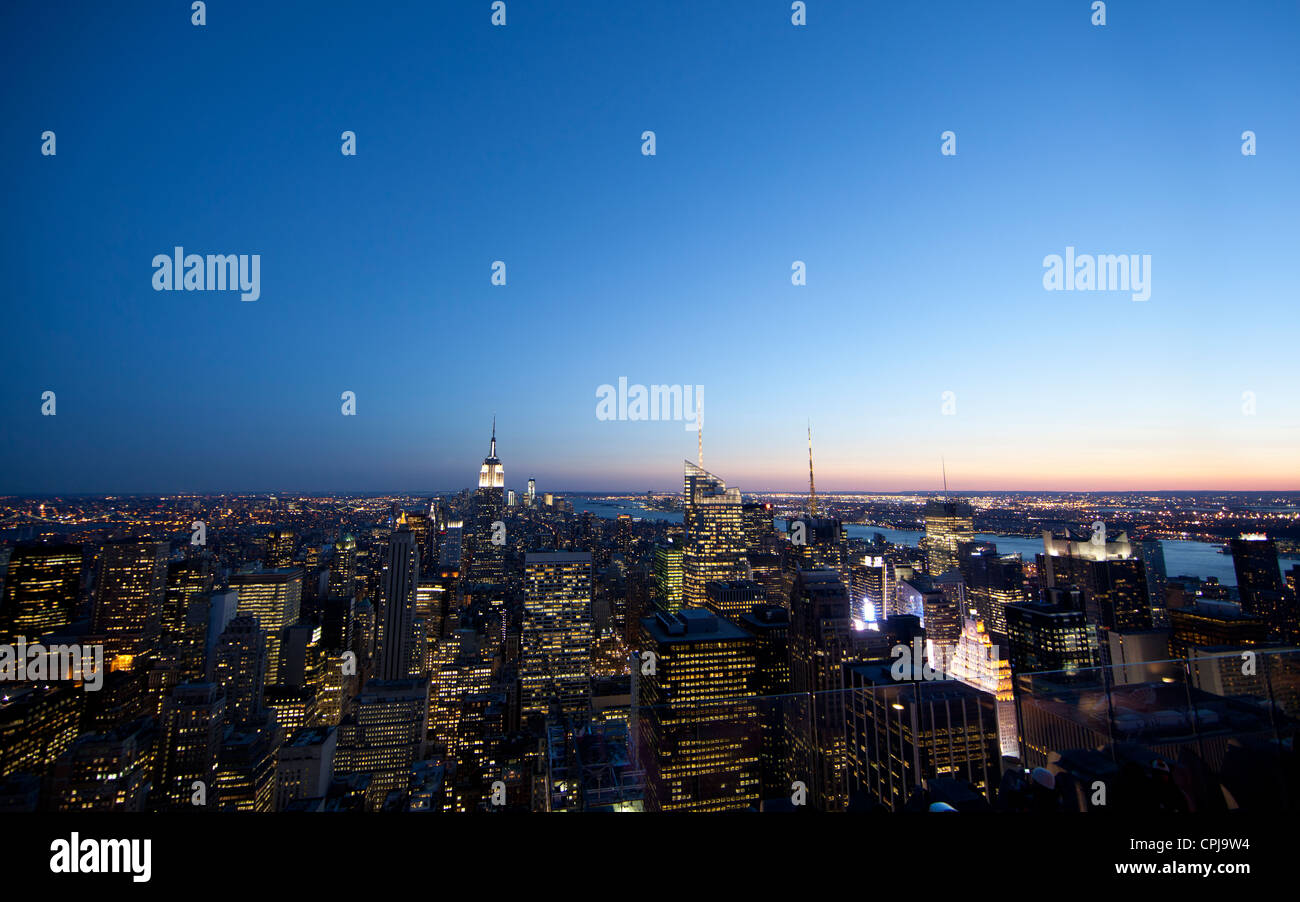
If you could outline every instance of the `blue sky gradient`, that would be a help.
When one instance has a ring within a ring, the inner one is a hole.
[[[0,336],[0,492],[458,490],[474,481],[494,414],[509,487],[536,475],[541,490],[680,489],[682,457],[695,458],[696,438],[677,422],[600,422],[595,389],[618,380],[705,386],[705,464],[746,491],[806,486],[806,422],[812,420],[821,491],[935,488],[942,454],[954,489],[1300,488],[1296,265],[1300,192],[1300,3],[1109,3],[1107,27],[1092,27],[1088,2],[878,4],[810,0],[807,27],[791,26],[788,2],[603,3],[509,0],[507,27],[491,27],[489,3],[208,3],[208,25],[192,27],[187,3],[71,4],[11,0],[0,8],[5,94],[0,140],[5,202],[0,250],[9,295]],[[153,292],[151,258],[178,245],[193,253],[261,253],[261,300],[243,304],[233,292]],[[1082,253],[1151,254],[1153,296],[1140,304],[1123,292],[1047,293],[1041,260],[1070,246]],[[808,285],[790,285],[791,261],[807,262]],[[39,154],[43,130],[57,132],[57,157]],[[342,391],[357,392],[357,417],[340,415]],[[1243,130],[1258,133],[1258,156],[1240,154]],[[340,132],[357,132],[357,156],[340,154]],[[940,155],[940,132],[957,133],[957,156]],[[44,390],[57,392],[57,417],[40,416]],[[490,285],[490,264],[506,261],[508,285]],[[657,132],[657,156],[640,155],[644,129]],[[941,414],[942,392],[956,394],[956,415]],[[1242,392],[1255,392],[1256,414],[1242,414]]]

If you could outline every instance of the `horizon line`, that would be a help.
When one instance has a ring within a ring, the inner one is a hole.
[[[224,496],[289,495],[318,497],[341,496],[388,496],[401,495],[424,496],[453,495],[476,490],[472,485],[457,489],[396,489],[312,490],[290,489],[164,490],[71,491],[58,492],[0,493],[0,499],[16,498],[99,497],[155,497],[178,496],[213,497]],[[1202,488],[1069,489],[1063,488],[1012,489],[1004,488],[952,489],[853,489],[823,490],[818,495],[895,495],[900,496],[962,494],[1067,494],[1102,495],[1159,494],[1300,494],[1300,488],[1267,488],[1253,489],[1208,487]],[[620,495],[634,497],[650,494],[665,495],[683,495],[682,490],[632,489],[552,489],[537,495]],[[808,489],[796,490],[765,488],[761,489],[740,489],[743,495],[775,494],[810,497]],[[506,489],[522,496],[527,489]]]

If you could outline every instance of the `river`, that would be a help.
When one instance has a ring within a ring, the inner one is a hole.
[[[1167,573],[1170,578],[1178,576],[1215,577],[1221,584],[1236,586],[1232,555],[1218,552],[1218,546],[1204,542],[1181,540],[1161,540]],[[575,512],[589,511],[601,517],[612,518],[625,514],[642,519],[680,523],[683,516],[681,512],[647,510],[626,504],[571,497]],[[1042,539],[1038,538],[976,534],[978,540],[996,543],[999,553],[1020,553],[1026,561],[1032,561],[1043,549]],[[849,537],[870,540],[873,534],[880,533],[891,543],[917,546],[923,533],[917,530],[903,530],[850,524],[845,527]],[[1279,557],[1280,569],[1284,572],[1300,562],[1297,557]]]

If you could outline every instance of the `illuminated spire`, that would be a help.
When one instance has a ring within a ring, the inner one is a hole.
[[[698,461],[697,465],[703,470],[703,461],[702,438],[703,429],[702,410],[702,403],[697,408],[696,421],[697,419],[697,441],[698,449],[697,453]]]
[[[489,456],[485,458],[482,465],[478,484],[479,488],[504,488],[504,474],[503,465],[496,455],[495,422],[494,416]]]
[[[809,475],[810,485],[810,498],[809,502],[810,516],[816,517],[817,511],[817,502],[813,466],[813,458],[810,420],[808,426]]]

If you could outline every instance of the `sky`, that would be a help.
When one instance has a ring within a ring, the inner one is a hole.
[[[953,490],[1300,489],[1297,245],[1300,192],[1300,3],[1110,2],[1105,27],[1092,26],[1089,2],[875,3],[809,0],[805,27],[791,25],[789,2],[507,2],[507,25],[492,27],[490,3],[207,3],[207,25],[192,26],[186,2],[103,4],[9,0],[1,6],[3,114],[0,118],[0,264],[7,290],[0,344],[0,492],[444,491],[473,485],[495,419],[508,488],[536,476],[540,491],[680,490],[683,458],[696,459],[698,436],[681,422],[599,419],[598,390],[608,383],[704,386],[704,465],[744,491],[805,489],[810,422],[820,491],[937,489],[942,458]],[[1119,291],[1047,292],[1043,259],[1070,246],[1080,254],[1150,254],[1150,299]],[[260,255],[260,298],[219,291],[154,291],[154,256],[187,253]],[[1243,131],[1256,132],[1256,155],[1242,155]],[[341,154],[343,131],[356,133],[356,155]],[[506,285],[492,285],[492,262],[506,263]],[[56,132],[56,155],[41,154],[44,131]],[[806,285],[792,285],[793,261],[806,264]],[[941,154],[943,132],[955,133],[956,155]],[[644,131],[655,131],[655,155],[642,154]],[[55,392],[55,416],[42,415],[44,392]],[[345,391],[355,393],[355,416],[342,415]]]

